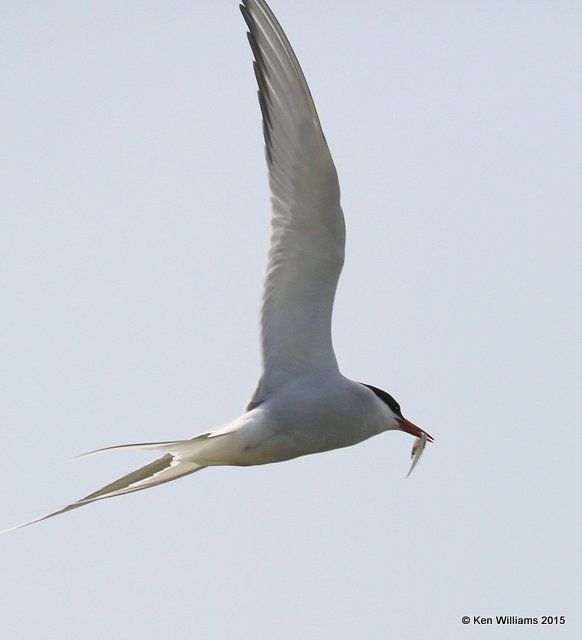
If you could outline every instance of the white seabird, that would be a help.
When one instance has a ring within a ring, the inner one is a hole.
[[[388,430],[402,430],[416,437],[413,468],[431,436],[403,417],[399,404],[390,394],[374,386],[349,380],[340,373],[332,344],[331,319],[337,283],[344,261],[345,229],[336,170],[306,80],[285,34],[265,0],[244,0],[240,10],[248,26],[261,109],[272,204],[271,237],[262,296],[261,323],[262,376],[244,413],[227,425],[186,440],[123,445],[106,449],[142,449],[164,452],[163,456],[77,501],[21,526],[26,526],[99,500],[146,489],[215,465],[248,466],[279,462],[305,455],[351,446]]]

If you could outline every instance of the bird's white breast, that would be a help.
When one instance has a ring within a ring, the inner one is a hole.
[[[264,464],[281,461],[304,455],[350,446],[386,430],[385,416],[375,397],[364,387],[339,375],[331,379],[307,378],[290,382],[284,389],[267,399],[260,405],[217,432],[203,452],[204,458],[195,461],[205,464],[225,464],[241,466]]]

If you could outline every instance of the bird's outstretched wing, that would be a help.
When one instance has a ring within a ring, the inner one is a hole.
[[[337,283],[344,262],[345,229],[336,170],[307,84],[296,57],[281,27],[264,0],[244,0],[241,10],[249,28],[248,38],[255,57],[254,67],[259,89],[258,93],[262,116],[272,202],[271,238],[263,294],[261,319],[263,374],[254,402],[261,402],[261,395],[274,390],[290,376],[315,375],[338,369],[331,338],[331,315]]]

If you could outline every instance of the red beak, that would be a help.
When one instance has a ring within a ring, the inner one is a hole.
[[[399,424],[401,429],[407,433],[411,434],[415,437],[421,437],[422,434],[425,434],[426,438],[429,442],[434,442],[433,436],[432,438],[428,433],[405,418],[397,417],[396,419]]]

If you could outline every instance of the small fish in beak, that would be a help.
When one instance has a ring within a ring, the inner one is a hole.
[[[427,434],[423,431],[420,436],[416,438],[412,450],[411,454],[412,462],[410,469],[406,477],[410,475],[420,459],[424,450],[426,446],[427,440]]]

